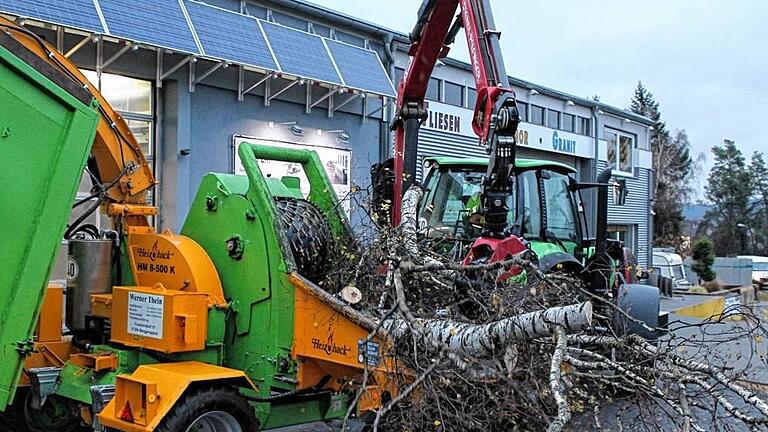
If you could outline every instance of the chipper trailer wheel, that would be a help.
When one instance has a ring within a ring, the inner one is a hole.
[[[280,217],[280,224],[284,231],[291,248],[297,268],[300,274],[315,283],[321,283],[328,271],[335,244],[330,226],[323,214],[314,204],[302,199],[279,197],[274,200]]]
[[[158,432],[258,432],[259,428],[254,410],[236,388],[198,388],[191,390],[182,398],[176,404],[156,430]]]

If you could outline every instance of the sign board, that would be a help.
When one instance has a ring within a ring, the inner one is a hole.
[[[72,257],[68,257],[66,264],[66,277],[68,281],[73,281],[78,277],[79,273],[79,267],[76,261]]]
[[[163,339],[164,300],[163,296],[132,292],[128,292],[128,299],[127,324],[127,332],[131,334],[149,337],[159,339]]]
[[[726,297],[724,300],[724,310],[723,314],[736,313],[740,312],[741,303],[741,299],[740,294],[736,296]]]
[[[269,140],[239,136],[234,136],[234,174],[241,175],[246,174],[238,153],[240,144],[244,142],[286,148],[293,148],[315,150],[324,166],[335,193],[345,211],[349,215],[351,202],[348,198],[351,188],[351,150],[347,149],[302,144],[280,141]],[[259,167],[265,176],[272,177],[279,179],[285,176],[294,176],[300,179],[301,190],[305,198],[309,193],[309,182],[300,164],[280,161],[259,160]]]
[[[593,158],[595,150],[593,137],[591,137],[553,129],[538,125],[523,122],[519,125],[516,137],[518,145],[544,151],[585,158]],[[423,129],[468,137],[477,138],[472,128],[472,121],[473,111],[468,109],[451,105],[430,101],[427,104],[428,115],[422,126]]]
[[[432,101],[427,101],[427,108],[428,113],[426,121],[422,124],[422,128],[430,130],[464,136],[473,138],[477,138],[472,128],[472,119],[473,111],[464,108]]]
[[[595,148],[593,138],[586,136],[553,129],[538,125],[527,123],[521,123],[518,128],[517,137],[516,136],[518,145],[544,151],[584,158],[590,158],[594,157]]]
[[[361,339],[358,342],[358,363],[373,367],[379,366],[380,361],[380,351],[379,344],[373,341]]]

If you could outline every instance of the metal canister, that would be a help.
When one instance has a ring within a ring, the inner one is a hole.
[[[110,293],[112,288],[111,273],[112,267],[113,241],[108,239],[70,239],[69,244],[69,253],[67,267],[66,314],[66,324],[70,331],[77,333],[86,330],[86,315],[90,314],[91,308],[91,294],[97,294]]]

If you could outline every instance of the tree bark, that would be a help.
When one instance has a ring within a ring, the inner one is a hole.
[[[424,192],[420,186],[413,185],[404,194],[402,202],[402,220],[400,226],[403,237],[404,244],[407,251],[414,256],[419,256],[419,249],[417,241],[418,223],[418,210],[419,204]]]
[[[568,332],[580,332],[592,326],[592,306],[591,301],[577,304],[559,307],[528,313],[481,325],[454,322],[435,319],[424,320],[420,319],[415,323],[423,338],[437,348],[445,346],[449,353],[475,357],[487,357],[499,353],[503,353],[508,345],[517,342],[531,340],[552,335],[557,327],[562,327]],[[410,327],[407,321],[400,319],[392,319],[384,322],[383,326],[394,338],[401,338],[410,335]]]

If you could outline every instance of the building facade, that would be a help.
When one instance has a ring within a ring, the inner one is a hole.
[[[0,3],[0,14],[21,23],[54,45],[82,68],[128,122],[147,153],[160,183],[151,196],[160,209],[157,226],[179,231],[199,183],[206,172],[238,172],[237,145],[243,141],[317,149],[333,177],[337,193],[344,199],[353,224],[363,220],[366,212],[357,204],[366,201],[370,166],[391,154],[392,137],[388,127],[393,113],[394,86],[408,63],[406,35],[301,0],[212,0],[202,3],[192,0],[82,0],[43,6],[32,0],[11,0]],[[649,138],[652,122],[630,112],[511,77],[524,121],[518,134],[519,155],[559,161],[575,167],[579,181],[591,181],[606,166],[614,167],[614,174],[627,179],[629,194],[626,206],[609,208],[610,232],[634,248],[642,264],[650,265],[652,223],[650,184],[652,177]],[[427,93],[430,115],[420,133],[419,155],[485,155],[471,129],[471,111],[475,97],[473,77],[467,64],[447,58],[436,67]],[[587,220],[594,220],[595,197],[588,193],[585,197]],[[90,186],[83,181],[84,196]]]

